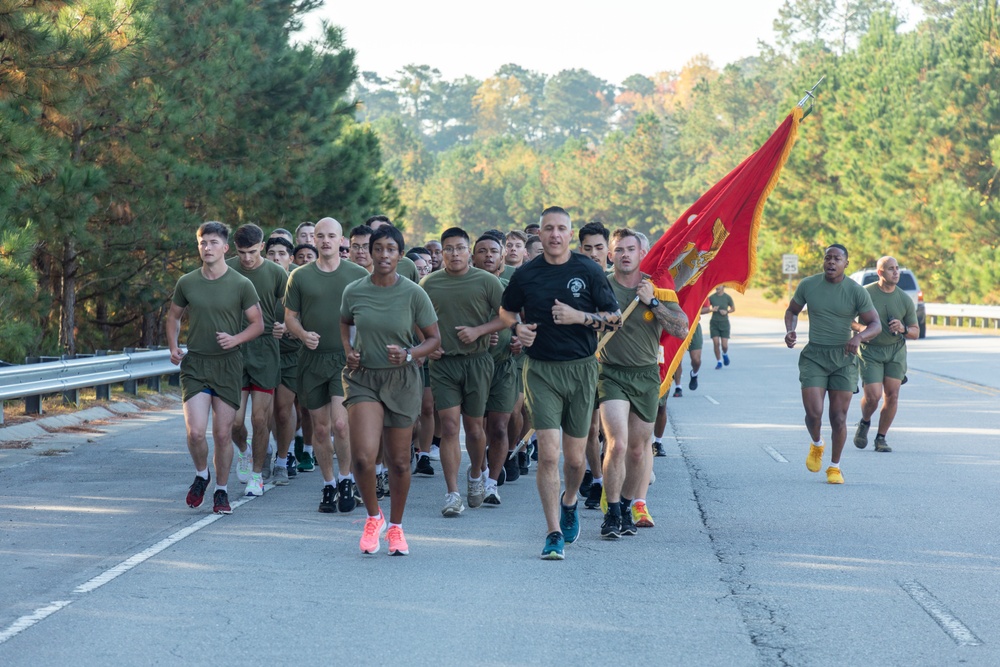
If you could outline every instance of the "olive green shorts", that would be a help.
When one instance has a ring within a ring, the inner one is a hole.
[[[699,321],[692,336],[688,346],[688,350],[701,350],[703,347],[703,334],[700,321]]]
[[[630,411],[634,413],[644,422],[651,423],[655,421],[659,399],[659,368],[655,364],[636,367],[601,364],[599,368],[598,389],[598,402],[617,400],[629,401]]]
[[[590,428],[598,375],[598,365],[595,357],[566,361],[548,361],[536,360],[529,357],[525,363],[523,373],[526,405],[534,427],[538,430],[562,428],[570,437],[586,438]]]
[[[845,355],[844,345],[824,346],[808,343],[800,354],[798,363],[800,383],[802,387],[821,387],[831,391],[844,391],[853,392],[857,390],[858,376],[858,357]]]
[[[730,338],[730,332],[731,330],[729,322],[727,318],[725,321],[719,322],[710,319],[710,337],[715,338]]]
[[[907,364],[906,345],[902,341],[895,345],[871,345],[861,346],[862,362],[861,375],[863,384],[881,384],[886,377],[902,380],[907,370]]]
[[[507,359],[495,364],[489,394],[486,405],[486,412],[511,413],[517,398],[516,363],[513,358],[509,357]]]
[[[280,382],[281,373],[279,341],[270,335],[259,337],[240,346],[243,357],[243,365],[242,388],[247,389],[251,387],[268,390],[274,390]]]
[[[527,356],[524,352],[511,358],[515,359],[516,371],[515,375],[516,379],[516,389],[518,394],[524,394],[523,373],[524,363]]]
[[[345,407],[365,402],[381,403],[384,409],[383,426],[387,428],[410,428],[420,414],[423,390],[420,372],[415,364],[410,363],[400,367],[373,369],[360,368],[355,370],[344,369],[342,375]]]
[[[294,392],[297,392],[298,384],[298,377],[299,351],[287,352],[280,355],[280,363],[281,371],[280,384]]]
[[[243,356],[238,350],[222,355],[201,355],[189,352],[183,357],[180,366],[180,379],[183,401],[187,401],[199,393],[208,392],[219,397],[235,409],[239,409],[241,401],[243,366]]]
[[[462,414],[472,417],[481,417],[485,415],[487,401],[493,375],[493,360],[487,351],[479,354],[455,356],[446,356],[439,359],[430,361],[430,382],[436,410],[442,410],[460,406]]]
[[[299,357],[297,381],[298,385],[297,392],[301,406],[309,410],[317,410],[330,403],[333,396],[344,397],[344,390],[341,375],[346,363],[346,355],[342,352],[316,353],[303,347]]]

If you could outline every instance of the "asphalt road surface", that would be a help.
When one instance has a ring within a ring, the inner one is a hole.
[[[210,496],[199,510],[187,509],[183,498],[193,475],[179,409],[151,413],[41,439],[29,450],[0,452],[0,665],[319,664],[488,665],[621,663],[679,665],[1000,665],[1000,551],[997,534],[997,476],[1000,464],[1000,337],[932,331],[927,339],[909,342],[910,369],[886,455],[853,447],[849,439],[861,410],[856,397],[849,415],[850,433],[842,464],[846,485],[833,487],[804,467],[807,446],[794,351],[783,346],[781,321],[733,317],[732,366],[716,371],[708,340],[698,391],[687,390],[687,357],[683,398],[669,399],[670,421],[648,501],[657,526],[613,543],[599,539],[600,513],[581,509],[582,534],[561,563],[538,559],[546,531],[531,474],[501,488],[502,506],[471,509],[455,520],[442,518],[443,477],[414,478],[404,524],[412,553],[409,557],[363,556],[358,547],[364,513],[319,514],[320,473],[305,474],[237,507],[231,517],[211,515]],[[231,499],[242,489],[232,476]]]

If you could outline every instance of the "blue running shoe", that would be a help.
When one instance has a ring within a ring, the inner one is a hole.
[[[564,560],[564,539],[562,534],[558,532],[552,532],[547,535],[545,545],[541,553],[541,558],[547,560]]]
[[[576,541],[580,532],[580,525],[578,517],[577,503],[569,507],[565,506],[560,503],[561,512],[560,519],[560,528],[562,532],[565,543],[569,544]]]
[[[728,356],[728,354],[724,354],[723,357],[723,364],[726,366],[730,365],[730,360]]]

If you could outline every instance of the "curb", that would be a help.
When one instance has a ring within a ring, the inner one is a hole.
[[[151,408],[172,407],[180,403],[180,399],[167,395],[158,395],[132,401],[120,400],[111,401],[108,405],[95,407],[68,414],[51,416],[26,423],[0,427],[0,442],[31,440],[50,435],[64,428],[76,426],[95,420],[119,418],[126,415],[138,413]]]

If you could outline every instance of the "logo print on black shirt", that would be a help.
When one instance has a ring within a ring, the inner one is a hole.
[[[568,282],[567,287],[572,293],[573,298],[579,298],[581,293],[586,287],[584,280],[578,277],[574,277]]]

